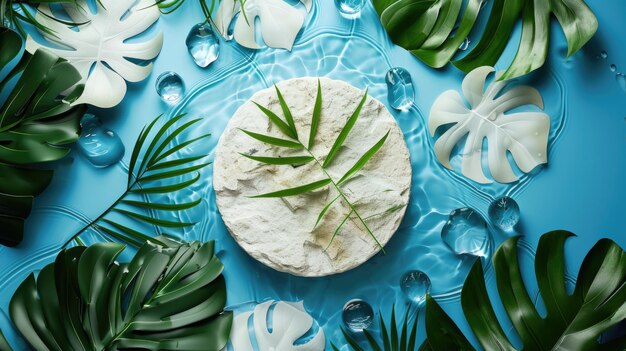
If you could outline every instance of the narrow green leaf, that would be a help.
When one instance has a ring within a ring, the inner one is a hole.
[[[343,335],[347,343],[356,351],[364,351],[364,349],[360,347],[356,341],[346,332],[344,328],[340,328]]]
[[[179,211],[189,209],[194,207],[198,205],[202,202],[202,198],[197,198],[199,199],[190,202],[180,203],[156,203],[140,201],[128,200],[121,200],[120,202],[127,205],[135,207],[151,209],[155,210],[174,211]]]
[[[185,116],[185,114],[180,114],[169,120],[159,129],[157,133],[153,138],[144,154],[144,155],[139,168],[137,171],[137,176],[142,173],[156,146],[161,137],[166,133],[170,126],[174,125],[174,124]],[[143,141],[139,147],[140,151],[143,146]],[[146,136],[143,138],[144,142],[148,135],[146,132]]]
[[[433,298],[429,295],[426,296],[426,321],[425,323],[428,343],[433,350],[447,350],[470,351],[476,350],[465,337],[458,327]]]
[[[173,147],[167,151],[163,152],[160,156],[155,159],[153,167],[159,162],[168,157],[174,154],[179,151],[184,149],[197,142],[203,139],[207,138],[211,136],[211,134],[207,134],[188,140]]]
[[[305,147],[301,143],[288,140],[284,139],[277,138],[261,134],[256,133],[242,129],[239,129],[248,135],[253,138],[264,143],[276,146],[283,147],[298,149],[301,149]]]
[[[134,247],[140,247],[144,242],[120,233],[116,231],[98,224],[94,224],[94,228],[105,233],[110,236],[122,242],[127,243]]]
[[[347,121],[334,143],[330,151],[323,164],[323,167],[326,168],[332,161],[339,151],[341,147],[346,139],[349,133],[355,124],[360,114],[360,112],[366,100],[368,95],[367,91],[366,91],[355,111]]]
[[[203,168],[211,163],[203,163],[197,165],[191,166],[170,171],[156,173],[145,176],[143,176],[138,180],[142,183],[144,183],[156,180],[160,180],[170,178],[181,176],[189,173],[194,172]]]
[[[164,243],[158,240],[158,239],[142,233],[133,229],[113,221],[109,220],[105,218],[102,221],[123,232],[123,233],[139,242],[147,242],[149,241],[155,244],[157,244],[165,247],[169,246]],[[104,227],[100,225],[101,228]]]
[[[383,314],[379,312],[379,318],[381,330],[380,332],[383,340],[384,349],[387,350],[391,350],[391,343],[387,329],[386,324],[382,315]]]
[[[294,136],[294,139],[298,139],[297,129],[296,129],[293,117],[291,112],[280,91],[276,85],[274,85],[279,101],[282,110],[288,125],[290,129]]]
[[[337,183],[339,185],[346,181],[364,167],[371,158],[381,149],[385,142],[389,134],[389,130],[384,136],[363,155],[344,175]]]
[[[275,113],[268,109],[262,106],[255,102],[254,103],[268,118],[272,123],[276,126],[287,136],[294,139],[297,139],[297,136],[291,131],[290,126],[279,118]]]
[[[313,229],[315,229],[325,214],[329,209],[335,201],[341,197],[341,193],[325,206],[319,214]]]
[[[168,193],[176,191],[181,190],[195,183],[200,177],[199,171],[196,176],[186,181],[170,185],[154,187],[139,188],[135,188],[128,191],[134,193],[147,194],[164,193]]]
[[[199,117],[198,119],[194,119],[187,122],[178,127],[165,138],[163,140],[154,152],[147,163],[148,167],[155,164],[157,158],[161,155],[164,150],[169,144],[171,142],[177,137],[185,131],[201,120]],[[157,136],[159,140],[162,136]]]
[[[151,171],[164,169],[177,167],[182,165],[189,164],[206,157],[205,155],[198,155],[200,156],[195,156],[182,158],[163,162],[157,163],[147,168],[148,171]]]
[[[363,334],[364,334],[369,344],[372,349],[372,351],[383,351],[381,346],[380,346],[376,340],[371,334],[369,331],[365,330],[363,330]]]
[[[268,198],[285,197],[297,195],[309,192],[323,187],[331,183],[331,179],[324,179],[315,182],[300,186],[292,188],[264,194],[253,196],[250,198]]]
[[[328,250],[328,249],[334,240],[334,239],[336,236],[341,230],[343,226],[347,221],[351,215],[354,211],[352,210],[343,218],[342,222],[339,225],[335,230],[327,246],[324,250],[324,251]]]
[[[314,144],[320,122],[322,106],[322,97],[321,84],[318,78],[318,83],[316,99],[312,116],[308,145],[308,149],[311,150]]]
[[[162,227],[171,228],[181,228],[190,226],[196,223],[178,222],[154,218],[136,213],[126,210],[115,208],[114,207],[113,211],[123,214],[129,217],[146,223],[151,224]]]
[[[311,156],[305,156],[283,157],[270,157],[256,156],[250,155],[243,153],[239,154],[245,157],[262,163],[274,165],[298,165],[305,164],[315,159]]]
[[[390,331],[391,347],[392,351],[397,351],[398,349],[399,343],[397,326],[396,322],[395,307],[395,303],[392,307],[391,317],[390,324]]]

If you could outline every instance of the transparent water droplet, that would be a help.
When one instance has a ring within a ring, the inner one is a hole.
[[[626,75],[622,74],[624,73],[619,73],[616,75],[616,79],[618,83],[618,84],[626,94]]]
[[[471,42],[468,38],[465,38],[464,40],[459,47],[459,50],[464,51],[468,49]]]
[[[606,51],[602,51],[600,54],[600,56],[602,59],[606,59],[608,56],[608,55]]]
[[[343,306],[342,317],[343,322],[348,329],[354,332],[361,332],[372,324],[374,317],[374,313],[372,307],[366,301],[359,299],[354,299],[349,301]]]
[[[615,64],[611,64],[610,66],[610,70],[613,72],[615,72],[617,70],[617,66]]]
[[[92,114],[85,114],[82,118],[80,123],[81,127],[81,134],[78,143],[79,148],[90,163],[97,167],[107,167],[120,161],[125,152],[125,148],[120,138],[113,132],[105,128],[97,117]]]
[[[175,72],[167,71],[158,76],[155,85],[157,92],[162,99],[166,102],[170,104],[174,104],[181,100],[184,94],[185,88],[184,83],[181,77]]]
[[[200,67],[206,67],[217,59],[219,55],[219,40],[214,32],[210,23],[200,23],[193,26],[189,32],[186,39],[186,45],[189,52],[196,64]]]
[[[337,7],[341,15],[346,18],[355,18],[359,16],[362,9],[365,3],[365,0],[335,0],[336,7]]]
[[[490,204],[488,212],[489,217],[494,226],[505,232],[511,232],[519,222],[520,218],[520,210],[516,201],[509,197],[502,197],[495,200]]]
[[[458,255],[465,254],[482,257],[487,257],[490,249],[490,238],[486,222],[482,216],[476,211],[470,208],[463,208],[452,211],[448,219],[441,232],[442,239],[449,248]]]
[[[414,104],[414,95],[415,97],[414,88],[410,73],[402,67],[394,67],[389,70],[386,75],[386,80],[388,91],[388,99],[392,108],[399,110],[406,110]]]
[[[425,273],[421,271],[416,270],[407,272],[401,277],[400,284],[401,289],[407,298],[418,305],[423,305],[426,299],[426,295],[430,293],[431,286],[431,282],[429,278]]]

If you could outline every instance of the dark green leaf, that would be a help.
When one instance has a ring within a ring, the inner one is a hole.
[[[276,90],[280,105],[288,125],[290,130],[294,137],[294,139],[298,139],[298,136],[293,117],[290,110],[281,93],[277,86],[275,84],[275,90]]]
[[[312,116],[310,131],[308,143],[308,147],[309,151],[313,147],[317,133],[321,117],[322,103],[322,97],[321,84],[318,78],[318,82],[316,99]]]
[[[226,301],[226,286],[222,276],[223,264],[215,257],[213,242],[205,243],[175,244],[169,240],[167,247],[149,243],[140,248],[130,263],[120,263],[116,261],[125,246],[113,243],[103,243],[61,251],[55,262],[44,267],[36,281],[32,274],[19,287],[10,302],[11,319],[32,348],[39,350],[107,350],[137,348],[167,350],[220,350],[226,347],[232,321],[232,313],[223,311]]]
[[[255,102],[254,103],[268,118],[271,122],[273,124],[277,127],[287,136],[294,139],[297,139],[297,137],[292,131],[289,125],[280,119],[275,113],[268,109],[262,106]]]
[[[363,168],[372,157],[381,149],[385,142],[389,134],[389,130],[384,136],[363,155],[344,175],[337,183],[339,185],[343,183]]]
[[[205,167],[211,163],[203,163],[196,165],[177,169],[170,171],[155,173],[146,176],[142,176],[139,180],[143,184],[147,182],[166,179],[175,177],[179,177],[199,170]]]
[[[535,261],[535,270],[539,288],[547,313],[544,318],[539,315],[524,285],[517,257],[517,238],[508,239],[494,254],[494,265],[498,290],[503,305],[525,349],[548,350],[609,350],[624,344],[624,340],[617,339],[609,344],[598,344],[601,335],[626,318],[626,252],[611,240],[601,239],[587,254],[580,269],[573,296],[567,294],[565,281],[564,246],[566,239],[574,235],[563,230],[543,234],[540,240]],[[477,339],[485,349],[514,350],[498,321],[486,291],[481,262],[477,261],[468,276],[461,294],[464,313]],[[453,349],[472,350],[469,344],[451,320],[429,296],[427,302],[427,330],[428,342],[434,351]]]
[[[337,154],[357,120],[360,114],[360,112],[366,100],[368,95],[366,91],[363,97],[359,103],[356,109],[351,116],[346,122],[346,123],[339,134],[323,164],[323,167],[326,168],[332,161]]]
[[[144,222],[162,227],[173,228],[180,228],[193,225],[195,223],[189,223],[165,220],[155,218],[148,216],[143,215],[133,212],[126,210],[114,208],[113,211],[118,212],[127,216],[134,219]]]
[[[331,179],[324,179],[315,182],[300,186],[292,188],[264,194],[253,196],[251,198],[271,198],[292,196],[301,194],[309,192],[323,187],[331,183]]]
[[[187,203],[155,203],[139,201],[127,200],[122,200],[121,203],[136,207],[156,210],[177,211],[184,210],[192,208],[196,206],[202,202],[201,198],[192,201]]]
[[[199,171],[194,177],[188,180],[181,182],[169,185],[150,187],[135,188],[130,190],[130,192],[144,194],[168,193],[181,190],[186,188],[195,183],[200,177]]]
[[[291,141],[284,139],[277,138],[241,129],[240,130],[253,138],[262,142],[268,144],[276,146],[283,147],[298,149],[302,149],[303,145],[298,142]]]
[[[311,156],[305,156],[283,157],[270,157],[256,156],[250,155],[243,153],[239,154],[245,157],[262,163],[274,165],[300,165],[305,164],[315,159]]]

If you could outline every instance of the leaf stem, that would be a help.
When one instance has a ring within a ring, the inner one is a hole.
[[[365,221],[358,212],[354,206],[348,199],[340,187],[325,169],[322,164],[314,154],[308,148],[303,145],[303,147],[311,157],[313,157],[314,162],[318,165],[323,172],[330,181],[337,191],[339,195],[349,207],[352,213],[354,213],[359,220],[363,225],[369,234],[374,240],[384,254],[386,254],[385,249],[375,236]],[[329,247],[332,242],[332,238],[329,244]]]

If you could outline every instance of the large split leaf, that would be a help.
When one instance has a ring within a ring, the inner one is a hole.
[[[86,248],[81,246],[61,251],[54,262],[44,267],[36,278],[31,274],[18,288],[10,302],[10,314],[12,321],[30,345],[37,350],[85,351],[127,349],[220,351],[226,344],[231,329],[232,313],[223,311],[226,300],[225,280],[222,275],[223,265],[215,255],[213,242],[178,244],[160,237],[169,247],[157,246],[149,242],[144,244],[129,263],[118,262],[117,258],[124,249],[124,245],[113,243],[99,243]]]
[[[516,24],[522,21],[522,34],[516,55],[508,70],[499,78],[508,79],[524,75],[542,66],[546,59],[550,33],[550,18],[553,14],[560,23],[568,44],[568,56],[572,55],[591,39],[597,30],[598,24],[596,17],[583,0],[496,0],[490,10],[487,24],[476,45],[468,54],[452,63],[466,73],[481,66],[493,66],[498,61],[509,41]],[[439,68],[444,66],[453,59],[461,44],[475,27],[481,8],[486,0],[373,0],[374,5],[384,26],[392,41],[410,51],[421,60],[430,66]]]
[[[254,351],[251,339],[253,337],[259,350],[306,351],[323,351],[325,347],[325,337],[321,329],[306,343],[299,345],[294,344],[300,339],[305,336],[313,326],[313,319],[304,309],[302,302],[295,303],[267,301],[256,306],[253,312],[244,312],[236,316],[233,325],[231,340],[234,351]],[[252,317],[254,335],[249,335],[248,320]],[[268,320],[272,320],[271,331],[268,325]],[[271,318],[268,314],[272,314]]]
[[[517,238],[508,239],[496,252],[493,259],[498,290],[503,305],[522,342],[524,350],[622,350],[626,348],[626,337],[622,336],[607,343],[599,343],[600,336],[626,318],[626,252],[610,239],[602,239],[588,252],[579,271],[576,285],[572,294],[567,293],[565,277],[564,243],[573,234],[563,231],[555,231],[543,235],[540,239],[535,260],[535,272],[540,293],[546,309],[546,316],[542,317],[533,303],[534,297],[529,295],[523,281],[517,255]],[[471,328],[482,347],[487,350],[516,350],[507,337],[497,318],[487,293],[481,261],[476,261],[462,289],[461,300],[464,313]],[[472,346],[432,298],[427,301],[426,321],[427,335],[430,346],[436,351],[461,350],[473,350]]]
[[[22,241],[24,222],[30,213],[34,197],[39,194],[46,188],[52,177],[52,171],[33,166],[63,158],[70,150],[68,145],[78,139],[79,121],[86,108],[81,105],[73,105],[82,91],[82,86],[77,84],[82,77],[68,62],[45,50],[38,50],[33,54],[25,53],[22,48],[22,41],[18,34],[6,29],[0,29],[0,70],[3,74],[0,78],[0,93],[6,93],[6,99],[0,102],[0,244],[13,246]]]
[[[510,153],[519,168],[524,172],[529,172],[540,164],[547,163],[547,142],[550,125],[549,116],[542,112],[527,112],[505,113],[513,109],[530,104],[542,109],[543,101],[538,91],[528,86],[519,86],[503,91],[507,84],[503,81],[492,82],[485,90],[487,76],[495,70],[490,67],[480,67],[469,73],[462,83],[463,94],[469,104],[469,108],[458,92],[452,90],[444,92],[434,103],[429,118],[430,133],[433,137],[439,127],[451,125],[435,142],[434,149],[437,159],[447,168],[452,169],[450,158],[454,147],[465,139],[462,155],[462,173],[469,178],[480,183],[488,183],[492,181],[485,176],[482,167],[483,139],[487,140],[487,158],[491,176],[498,182],[506,183],[515,181],[519,178],[514,172],[506,155]]]
[[[97,13],[91,13],[86,0],[78,0],[76,4],[64,3],[63,7],[74,23],[85,23],[77,27],[76,31],[55,19],[55,14],[48,3],[41,4],[38,8],[37,20],[48,28],[52,29],[53,33],[41,32],[45,39],[61,48],[49,48],[59,56],[65,58],[75,66],[82,76],[85,90],[78,102],[106,108],[119,104],[125,95],[127,89],[125,80],[132,82],[143,81],[152,71],[152,62],[144,65],[134,62],[154,59],[160,52],[163,41],[163,34],[159,33],[145,40],[127,42],[128,40],[141,34],[157,21],[160,13],[153,0],[128,1],[106,0],[97,1]],[[33,52],[42,45],[29,36],[27,40],[27,51]]]
[[[264,41],[269,47],[291,49],[297,35],[304,24],[305,14],[285,0],[222,0],[216,13],[215,22],[216,27],[224,37],[229,37],[228,31],[232,21],[236,21],[233,34],[236,41],[247,48],[256,49],[261,48],[255,39],[256,23],[255,19],[259,19],[261,35]],[[300,0],[305,7],[307,12],[312,8],[313,0]]]

